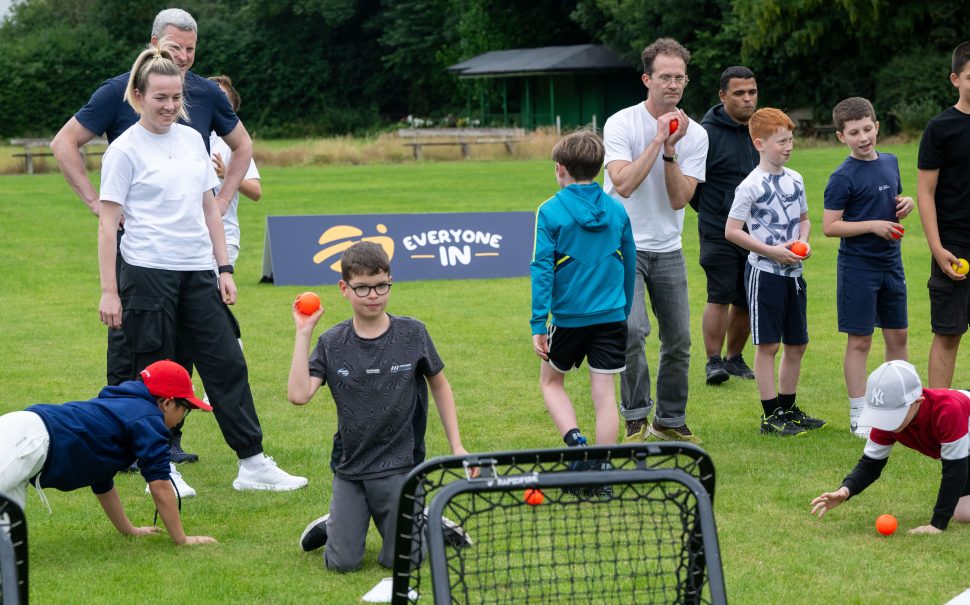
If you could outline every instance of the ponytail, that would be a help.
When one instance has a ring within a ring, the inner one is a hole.
[[[174,61],[170,43],[163,38],[159,43],[158,47],[151,46],[140,53],[132,67],[124,99],[137,113],[142,114],[142,108],[134,94],[136,89],[143,97],[147,90],[149,75],[177,76],[185,84],[181,71]],[[187,122],[189,121],[184,96],[178,112],[178,117]]]

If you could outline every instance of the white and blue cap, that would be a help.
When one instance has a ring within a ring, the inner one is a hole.
[[[914,366],[904,360],[894,360],[882,364],[869,375],[865,398],[865,406],[859,419],[859,425],[872,427],[887,431],[897,430],[903,422],[912,404],[922,396],[922,384]]]

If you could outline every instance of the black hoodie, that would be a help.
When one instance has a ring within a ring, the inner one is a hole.
[[[708,132],[709,146],[706,164],[706,181],[698,184],[690,205],[699,212],[698,231],[702,237],[723,239],[726,220],[734,199],[736,187],[760,163],[760,156],[753,144],[746,124],[739,124],[726,113],[722,104],[717,104],[706,113],[700,125]]]

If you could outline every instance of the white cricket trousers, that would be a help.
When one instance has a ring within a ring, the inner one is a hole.
[[[44,465],[47,457],[49,444],[49,434],[40,416],[33,412],[17,411],[0,416],[0,492],[9,497],[23,509],[25,504],[26,490],[29,480],[40,472]]]

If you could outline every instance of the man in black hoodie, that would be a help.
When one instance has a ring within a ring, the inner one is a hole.
[[[702,119],[702,126],[708,132],[709,144],[706,168],[707,180],[698,186],[690,205],[697,211],[700,249],[700,264],[706,273],[708,298],[702,321],[702,328],[707,358],[706,383],[716,385],[728,380],[731,375],[752,380],[755,376],[742,357],[742,350],[749,337],[750,329],[744,282],[744,270],[748,252],[725,239],[725,222],[734,198],[735,189],[759,162],[759,156],[749,135],[747,122],[757,108],[757,86],[754,73],[746,67],[731,66],[720,77],[719,104],[711,108]],[[727,344],[724,358],[720,355],[726,338]]]

